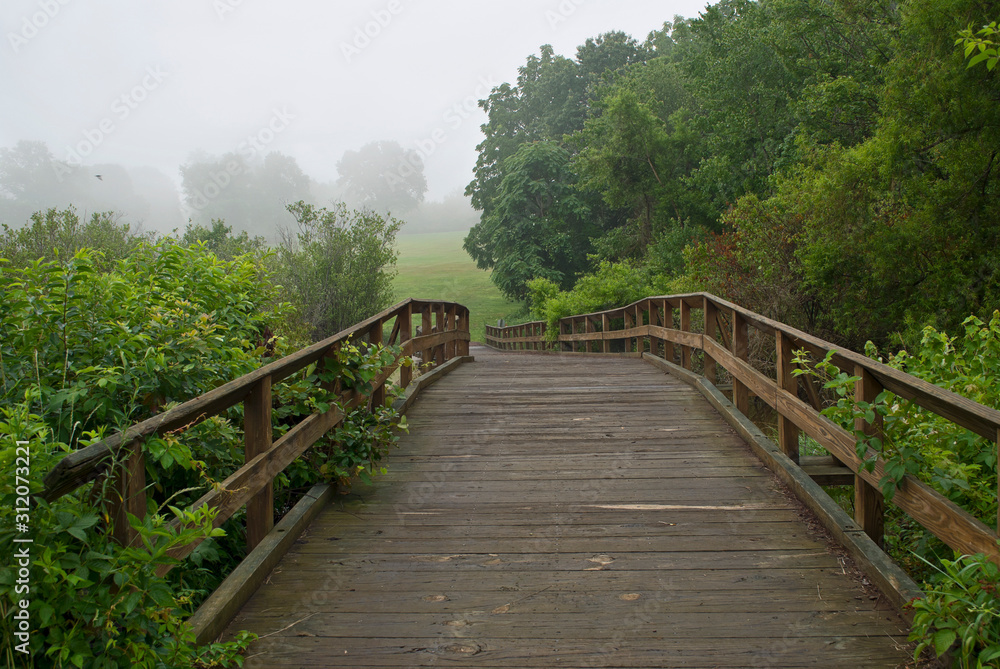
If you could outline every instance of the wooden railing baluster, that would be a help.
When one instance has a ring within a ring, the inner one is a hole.
[[[371,395],[370,404],[373,409],[384,405],[386,397],[385,383],[382,382],[372,389]],[[369,340],[372,345],[379,346],[383,344],[383,324],[381,321],[370,330]]]
[[[733,330],[732,335],[732,352],[735,358],[743,362],[748,362],[749,344],[749,330],[747,322],[741,314],[734,312],[732,319]],[[737,409],[745,415],[749,415],[749,388],[736,375],[732,375],[733,381],[733,402]]]
[[[421,335],[426,336],[432,334],[433,330],[432,315],[432,309],[431,305],[427,305],[421,312]],[[424,365],[432,363],[431,357],[432,353],[431,349],[427,348],[423,348],[421,351],[421,359]]]
[[[885,504],[884,497],[881,491],[862,478],[855,475],[855,520],[875,543],[882,548],[884,541],[884,526]],[[854,375],[859,377],[855,384],[855,402],[873,403],[882,390],[881,384],[865,369],[859,365],[854,369]],[[870,436],[882,437],[882,416],[876,413],[874,423],[868,423],[861,416],[856,419],[855,430]]]
[[[716,339],[717,327],[717,319],[718,315],[716,305],[705,296],[703,303],[704,331],[704,336],[711,339],[714,343]],[[704,375],[712,384],[716,384],[716,361],[706,352],[704,356]]]
[[[777,359],[776,370],[778,388],[797,396],[798,381],[792,372],[794,368],[792,361],[793,353],[793,347],[791,339],[780,331],[775,331]],[[784,453],[795,462],[799,462],[799,440],[800,430],[792,420],[779,412],[778,423],[778,437],[779,445]]]
[[[142,520],[147,514],[146,474],[145,461],[141,440],[135,440],[122,453],[125,457],[116,465],[111,487],[110,509],[109,513],[113,527],[113,537],[118,544],[129,547],[138,537],[138,532],[133,529],[128,519],[128,513]]]
[[[664,327],[670,329],[674,329],[675,311],[673,304],[665,299],[663,303],[664,313]],[[665,359],[672,363],[676,361],[676,352],[674,342],[669,340],[665,340],[664,345],[664,355]]]
[[[412,304],[407,304],[403,309],[401,313],[396,313],[396,327],[399,332],[399,342],[405,354],[412,337],[412,327],[413,311]],[[400,371],[400,385],[404,388],[408,387],[412,380],[413,371],[411,366],[403,366]]]
[[[680,329],[684,332],[691,332],[691,318],[690,307],[684,299],[680,300]],[[685,369],[690,371],[692,368],[692,356],[693,352],[691,347],[686,345],[681,345],[681,366]]]
[[[272,389],[270,376],[265,376],[252,387],[244,403],[245,462],[249,462],[260,454],[269,450],[272,444]],[[247,502],[246,524],[248,552],[258,545],[272,528],[274,519],[273,478],[266,483],[263,489]]]

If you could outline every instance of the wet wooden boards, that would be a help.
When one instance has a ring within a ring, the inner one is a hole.
[[[423,392],[409,412],[410,433],[389,460],[390,472],[371,488],[356,490],[325,509],[230,626],[229,633],[248,628],[262,636],[248,651],[246,667],[891,667],[904,666],[910,656],[905,623],[857,574],[846,559],[697,392],[637,359],[498,354],[474,349],[475,360]]]

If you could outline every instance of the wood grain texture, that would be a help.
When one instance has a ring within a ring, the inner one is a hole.
[[[906,623],[875,593],[862,587],[858,576],[798,502],[784,490],[712,408],[689,387],[635,358],[498,353],[475,347],[476,364],[462,366],[421,394],[408,413],[410,432],[390,458],[388,474],[372,488],[359,489],[324,511],[231,624],[229,633],[248,628],[262,635],[248,650],[246,667],[522,667],[896,667],[907,661]]]
[[[270,450],[272,443],[272,390],[270,377],[265,377],[252,388],[244,403],[244,447],[245,462],[249,463],[256,457]],[[254,495],[247,500],[246,528],[247,552],[252,551],[270,531],[274,523],[274,509],[273,480],[267,480]]]

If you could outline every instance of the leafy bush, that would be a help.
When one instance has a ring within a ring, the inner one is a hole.
[[[821,413],[856,435],[859,457],[872,449],[883,457],[886,474],[881,483],[882,491],[890,502],[901,479],[908,474],[917,477],[989,525],[995,523],[997,512],[997,450],[994,443],[885,390],[872,402],[854,402],[854,385],[857,378],[837,369],[827,358],[816,365],[816,373],[826,381],[825,388],[833,392],[834,402]],[[898,561],[911,564],[915,554],[917,565],[937,573],[924,587],[928,598],[912,603],[916,612],[911,639],[920,641],[916,655],[931,647],[939,657],[959,641],[956,660],[960,667],[995,667],[1000,654],[1000,570],[982,554],[949,560],[946,546],[899,512],[890,513],[892,552]],[[919,347],[911,354],[904,350],[888,356],[886,364],[993,408],[1000,408],[1000,390],[995,381],[1000,373],[1000,310],[986,323],[973,316],[964,321],[965,336],[951,337],[930,327],[925,328]],[[882,436],[869,436],[854,429],[857,417],[874,423],[880,415],[883,423]],[[798,362],[809,363],[805,351],[797,353]],[[877,357],[877,350],[869,344],[868,356]]]
[[[230,260],[246,254],[265,254],[267,247],[266,240],[259,236],[251,237],[245,230],[233,235],[233,226],[227,226],[224,221],[217,219],[212,219],[210,228],[199,224],[189,223],[186,228],[181,240],[185,244],[192,245],[200,243],[222,260]]]
[[[929,647],[939,657],[953,648],[956,665],[965,669],[995,667],[1000,659],[1000,600],[997,590],[1000,585],[1000,568],[981,554],[973,556],[962,556],[954,560],[942,560],[938,573],[931,583],[924,586],[926,597],[912,602],[914,616],[910,640],[919,641],[914,654],[915,660]]]
[[[882,482],[883,490],[889,500],[905,474],[917,476],[953,501],[988,523],[995,522],[997,507],[996,487],[997,475],[996,449],[992,442],[887,391],[880,393],[873,403],[855,402],[853,398],[855,377],[841,371],[830,363],[828,357],[817,366],[827,388],[835,393],[836,403],[822,412],[846,429],[854,431],[856,417],[873,423],[877,415],[882,417],[883,427],[881,438],[857,433],[859,457],[871,448],[884,458],[886,475]],[[988,324],[973,316],[965,320],[965,337],[951,337],[930,327],[925,329],[920,347],[914,355],[904,351],[889,355],[886,364],[985,405],[1000,409],[1000,391],[994,381],[1000,373],[1000,314],[998,310]],[[870,357],[877,357],[877,350],[870,345],[867,351]],[[800,351],[799,362],[808,363],[808,356]]]
[[[28,225],[21,228],[11,228],[3,223],[0,238],[0,257],[7,259],[15,267],[23,267],[39,259],[54,260],[67,260],[83,248],[101,249],[102,255],[95,259],[102,269],[110,268],[114,263],[127,257],[143,244],[153,242],[156,233],[144,233],[121,221],[113,212],[93,213],[89,221],[82,221],[72,206],[64,210],[50,209],[32,214]]]
[[[29,521],[35,544],[13,544],[17,498],[13,475],[0,481],[0,545],[30,548],[30,578],[21,578],[14,559],[5,559],[0,567],[0,626],[5,640],[0,652],[8,667],[77,667],[89,669],[118,667],[169,668],[242,666],[239,653],[253,637],[242,633],[234,642],[199,649],[184,619],[190,614],[194,593],[188,588],[176,588],[155,573],[158,567],[177,563],[166,555],[171,548],[223,533],[212,525],[214,514],[205,508],[191,513],[172,507],[166,515],[160,508],[142,520],[130,518],[141,539],[137,545],[123,549],[111,539],[107,507],[93,502],[95,497],[87,487],[49,504],[35,498]],[[49,426],[28,408],[35,400],[30,390],[23,402],[0,407],[0,432],[6,439],[0,446],[0,469],[13,473],[18,453],[14,442],[24,442],[30,454],[30,472],[47,472],[71,447],[53,440]],[[18,638],[18,621],[13,618],[23,600],[29,603],[30,638]],[[32,494],[40,493],[40,476],[27,476]],[[175,516],[183,521],[183,530],[171,530],[166,523]]]
[[[532,312],[547,322],[547,337],[554,340],[559,334],[558,323],[562,317],[605,310],[619,307],[649,296],[655,293],[648,270],[629,262],[611,263],[603,261],[595,273],[582,276],[571,291],[559,291],[556,283],[547,279],[534,279],[528,283]]]
[[[38,386],[37,407],[59,441],[72,444],[83,431],[120,428],[146,418],[170,404],[189,399],[258,367],[266,323],[282,313],[263,313],[263,307],[274,302],[267,282],[260,281],[260,267],[250,260],[222,262],[202,247],[187,247],[168,239],[153,245],[143,245],[109,272],[97,271],[101,253],[82,250],[63,263],[35,261],[22,269],[0,267],[5,298],[0,304],[0,401],[20,401],[28,387]]]
[[[262,309],[273,297],[258,265],[247,259],[224,264],[201,246],[188,247],[168,239],[153,245],[140,245],[106,272],[97,268],[105,260],[100,252],[81,250],[59,262],[34,261],[21,268],[0,266],[5,299],[0,304],[0,432],[8,439],[29,441],[31,493],[39,492],[42,477],[66,453],[213,388],[259,366],[269,314]],[[215,654],[222,664],[236,661],[233,646],[199,652],[182,622],[227,567],[209,569],[206,563],[229,556],[214,549],[215,542],[239,540],[213,529],[211,513],[179,511],[190,497],[169,498],[172,491],[194,492],[229,474],[242,459],[233,439],[241,439],[236,411],[190,430],[199,440],[197,453],[175,433],[144,444],[150,486],[150,514],[135,525],[143,543],[124,550],[112,542],[105,478],[50,503],[33,507],[30,527],[47,541],[32,554],[31,620],[35,627],[31,642],[35,666],[111,667],[116,666],[201,666],[198,654]],[[154,574],[158,566],[173,563],[164,553],[170,547],[206,538],[190,563],[161,579]],[[0,574],[0,600],[7,611],[18,601],[11,561],[4,561]],[[4,546],[12,546],[14,480],[3,480]],[[4,471],[13,471],[16,450],[7,440],[0,451]],[[166,529],[167,521],[180,515],[188,525],[178,533]],[[7,659],[23,659],[6,645]],[[5,631],[13,632],[10,618],[4,618]]]
[[[812,330],[815,322],[804,322],[803,315],[811,313],[812,307],[807,296],[800,290],[801,272],[796,253],[799,246],[802,223],[801,219],[789,213],[774,199],[762,201],[757,196],[745,196],[721,218],[726,231],[688,247],[684,254],[687,273],[700,289],[723,297],[760,314],[793,325],[803,325]]]
[[[276,278],[289,292],[289,299],[302,310],[302,315],[310,325],[314,339],[323,339],[382,310],[390,304],[393,294],[392,281],[397,254],[394,248],[395,236],[402,224],[398,220],[367,211],[349,211],[343,203],[329,210],[300,202],[287,207],[299,223],[297,233],[286,232],[276,257]]]
[[[399,432],[407,430],[406,419],[392,408],[392,402],[401,390],[389,384],[385,404],[347,409],[338,397],[339,390],[365,391],[376,378],[392,365],[401,352],[399,348],[350,342],[342,343],[334,356],[328,357],[324,367],[311,366],[292,382],[286,381],[278,387],[275,416],[279,433],[290,427],[298,417],[337,406],[346,414],[343,423],[320,439],[300,458],[294,462],[276,480],[276,495],[282,492],[305,488],[321,480],[347,487],[356,477],[368,484],[377,473],[385,473],[377,464],[399,440]],[[400,364],[408,366],[412,364],[411,358],[402,358]]]
[[[166,239],[141,247],[101,272],[102,253],[83,249],[59,262],[34,261],[21,268],[0,264],[0,281],[6,298],[0,303],[0,433],[7,439],[29,441],[31,495],[39,493],[43,476],[67,453],[260,367],[262,357],[289,352],[290,344],[270,334],[289,306],[277,302],[270,278],[257,255],[221,261],[203,245]],[[0,566],[0,610],[5,641],[0,653],[10,666],[105,667],[223,667],[242,663],[238,654],[251,637],[241,634],[234,643],[197,648],[184,620],[245,552],[241,513],[214,530],[214,513],[207,510],[183,511],[193,499],[243,465],[242,407],[238,406],[203,423],[144,441],[149,513],[142,519],[130,518],[141,542],[125,549],[113,542],[106,477],[47,504],[34,497],[30,528],[45,540],[31,556],[31,661],[15,650],[13,611],[21,598],[12,559]],[[369,477],[405,422],[385,406],[351,411],[343,426],[276,480],[279,510],[291,505],[294,493],[323,479],[341,481],[353,476]],[[321,367],[314,365],[275,387],[275,432],[278,437],[306,415],[331,408],[341,390],[364,388],[396,359],[397,349],[348,343]],[[12,476],[0,483],[1,545],[12,546],[16,488]],[[177,564],[166,551],[203,539],[193,554],[164,578],[156,576],[157,567]],[[0,443],[0,467],[14,472],[17,453],[13,441]],[[180,518],[182,530],[171,530],[168,522]]]

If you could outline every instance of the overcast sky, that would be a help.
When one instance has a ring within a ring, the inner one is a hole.
[[[178,180],[177,167],[197,148],[215,155],[248,147],[293,155],[307,174],[319,180],[334,180],[339,156],[372,140],[394,140],[424,153],[430,199],[440,199],[470,182],[484,116],[475,103],[497,84],[516,80],[517,68],[544,43],[552,44],[556,52],[571,57],[586,38],[619,29],[641,40],[675,15],[696,16],[707,3],[703,0],[515,0],[495,3],[476,0],[382,0],[349,2],[305,0],[0,0],[0,146],[12,146],[21,139],[45,141],[59,160],[153,166]]]

